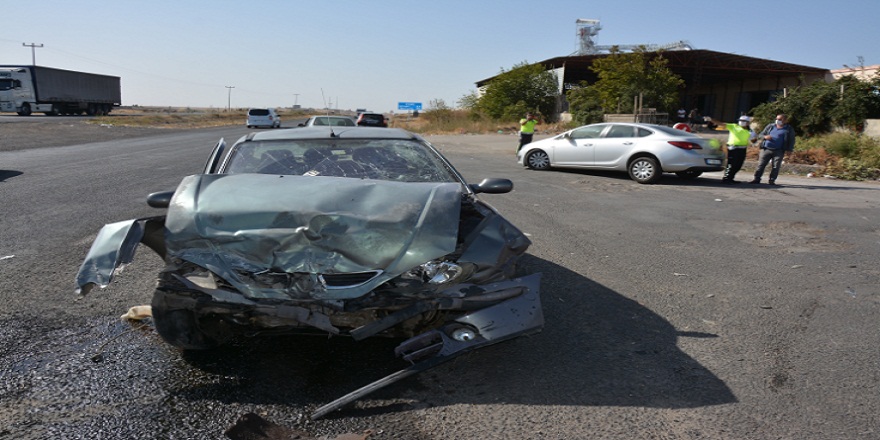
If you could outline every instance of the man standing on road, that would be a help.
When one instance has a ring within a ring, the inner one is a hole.
[[[793,151],[795,143],[795,134],[793,129],[788,123],[788,117],[784,114],[780,114],[776,116],[775,123],[768,124],[762,131],[758,138],[761,140],[758,166],[754,175],[754,179],[748,183],[757,184],[761,182],[761,178],[768,163],[772,161],[772,166],[768,183],[775,186],[775,181],[778,176],[782,162],[787,152]]]
[[[738,119],[738,124],[730,123],[724,123],[708,117],[709,122],[718,126],[724,126],[729,131],[729,135],[727,143],[728,152],[727,157],[727,165],[722,180],[724,184],[732,184],[741,183],[733,179],[742,166],[745,160],[747,148],[749,144],[757,140],[757,134],[749,128],[751,120],[749,116],[743,115]]]
[[[537,119],[535,119],[534,114],[530,112],[526,114],[526,117],[520,120],[520,135],[519,144],[517,150],[517,154],[524,145],[532,142],[533,135],[535,130],[535,126],[539,123]]]

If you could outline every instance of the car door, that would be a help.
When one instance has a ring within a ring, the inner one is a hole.
[[[602,132],[608,128],[609,124],[596,124],[578,128],[569,132],[567,136],[561,136],[558,140],[554,147],[553,160],[554,165],[563,166],[590,166],[594,161],[594,155],[595,141],[599,140]]]
[[[601,139],[595,140],[595,145],[594,166],[598,168],[608,168],[610,169],[624,167],[631,151],[636,147],[637,140],[638,127],[627,124],[611,124],[609,128],[603,133]]]
[[[215,146],[213,150],[206,163],[204,170],[204,174],[212,174],[216,173],[218,169],[226,148],[225,140],[222,137]]]

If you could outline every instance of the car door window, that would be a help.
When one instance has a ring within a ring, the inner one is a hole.
[[[624,125],[612,125],[604,137],[607,138],[629,138],[634,137],[634,130],[632,126]]]
[[[598,138],[604,129],[605,129],[606,125],[592,125],[573,130],[571,133],[571,139],[593,139]]]
[[[654,133],[649,130],[639,127],[637,129],[637,137],[645,137],[649,136]]]

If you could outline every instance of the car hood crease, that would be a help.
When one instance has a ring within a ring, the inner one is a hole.
[[[381,271],[387,276],[395,276],[425,262],[441,257],[455,250],[463,187],[457,183],[429,183],[395,182],[329,177],[248,174],[190,175],[182,181],[171,201],[166,221],[168,251],[171,255],[211,269],[228,281],[238,285],[235,271],[328,274],[373,271]]]

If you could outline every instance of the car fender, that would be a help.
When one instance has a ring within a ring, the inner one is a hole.
[[[104,288],[112,281],[113,276],[131,262],[139,244],[144,243],[164,259],[166,253],[164,237],[164,230],[165,216],[159,216],[118,222],[105,225],[99,232],[77,274],[75,292],[81,295],[86,295],[95,285]]]

